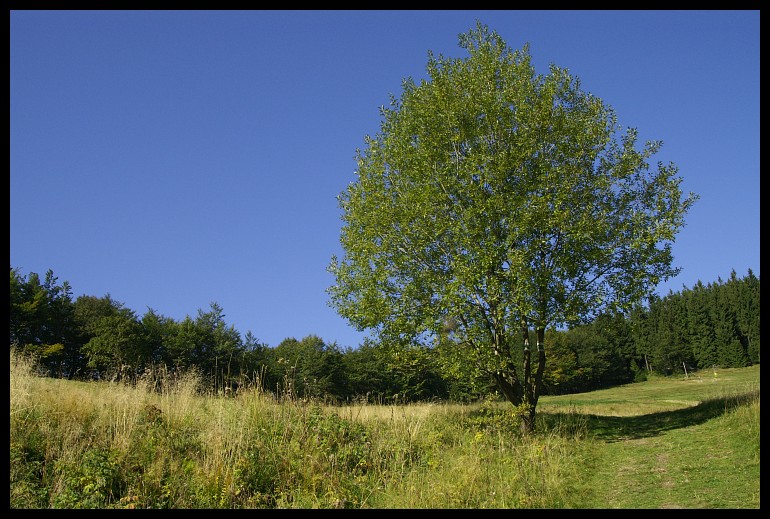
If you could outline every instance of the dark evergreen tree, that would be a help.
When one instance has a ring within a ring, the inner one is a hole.
[[[760,363],[760,280],[754,274],[750,268],[747,275],[742,281],[739,292],[738,303],[738,322],[741,333],[745,341],[746,349],[751,364]]]
[[[606,346],[601,352],[606,369],[596,374],[597,387],[608,387],[633,382],[635,374],[632,368],[634,359],[634,344],[632,339],[630,322],[625,315],[619,312],[601,314],[590,325],[593,333],[603,338]]]
[[[43,282],[37,273],[32,272],[26,277],[19,270],[10,267],[10,347],[19,349],[34,356],[39,360],[40,368],[52,375],[70,378],[76,375],[84,366],[85,360],[81,354],[77,322],[75,322],[71,288],[68,282],[59,283],[52,270],[48,269]]]
[[[658,324],[658,338],[660,350],[658,357],[662,373],[668,375],[675,373],[683,373],[687,365],[691,365],[695,362],[689,345],[689,340],[685,327],[687,321],[686,312],[681,295],[677,293],[670,292],[660,303],[661,307],[660,320]]]
[[[629,324],[634,353],[634,362],[632,366],[635,376],[635,381],[644,381],[651,372],[650,358],[652,351],[652,339],[653,327],[649,307],[657,298],[657,296],[653,296],[648,299],[648,305],[646,306],[640,302],[632,308],[629,314]]]
[[[718,285],[714,287],[713,296],[714,303],[713,307],[714,331],[717,353],[717,365],[721,367],[743,367],[748,365],[748,356],[740,339],[741,335],[739,329],[737,313],[738,306],[737,299],[733,293],[733,284],[724,282],[720,279]]]
[[[714,326],[712,321],[711,300],[710,296],[711,286],[706,286],[699,280],[692,289],[684,292],[687,311],[687,329],[691,350],[696,364],[699,369],[709,368],[717,363],[717,355],[714,334]]]
[[[732,271],[727,284],[727,288],[731,305],[735,313],[736,334],[745,355],[745,361],[749,364],[759,363],[759,337],[760,321],[759,308],[760,302],[759,279],[754,276],[750,268],[747,275],[744,279],[738,279],[736,272]]]

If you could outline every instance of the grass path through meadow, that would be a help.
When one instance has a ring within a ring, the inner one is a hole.
[[[596,499],[586,506],[593,508],[630,509],[637,508],[658,509],[759,508],[760,501],[759,492],[760,463],[759,456],[759,422],[746,434],[737,438],[734,433],[743,429],[750,414],[745,407],[730,409],[729,404],[723,404],[721,416],[681,428],[665,429],[643,437],[616,440],[608,439],[597,452],[600,457],[587,475],[588,494]]]

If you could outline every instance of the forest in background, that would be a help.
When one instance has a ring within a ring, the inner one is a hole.
[[[356,347],[342,347],[313,334],[300,339],[289,337],[276,346],[262,343],[249,331],[244,335],[226,322],[224,311],[216,302],[179,321],[149,309],[142,316],[110,296],[83,295],[73,299],[72,287],[49,270],[43,277],[36,273],[23,274],[20,269],[10,267],[10,348],[35,357],[40,374],[65,379],[135,381],[152,377],[161,381],[193,371],[199,374],[207,392],[226,395],[237,392],[239,388],[256,386],[267,392],[334,403],[353,402],[411,402],[435,400],[470,402],[496,394],[495,385],[469,365],[464,370],[446,369],[437,348],[395,345],[366,340]],[[563,330],[548,329],[546,339],[548,359],[544,375],[544,395],[557,395],[596,390],[645,380],[652,374],[667,375],[716,368],[745,367],[760,363],[760,280],[750,271],[741,279],[734,270],[727,279],[697,284],[662,297],[654,296],[626,314],[604,314],[589,323]]]

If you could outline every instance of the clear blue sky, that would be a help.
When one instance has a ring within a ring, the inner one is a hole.
[[[363,145],[364,136],[379,131],[379,107],[400,94],[403,77],[424,78],[428,52],[464,58],[457,37],[481,20],[516,50],[528,42],[537,71],[545,74],[551,62],[579,77],[583,88],[613,106],[623,127],[637,127],[641,140],[663,140],[657,159],[678,165],[684,191],[700,195],[674,245],[674,261],[683,273],[658,288],[661,295],[731,275],[760,274],[760,95],[760,12],[752,11],[12,11],[10,15],[10,265],[25,274],[50,270],[73,287],[73,295],[109,296],[142,315],[150,308],[177,321],[219,303],[227,323],[273,347],[286,338],[316,334],[328,343],[356,347],[364,339],[328,306],[325,289],[334,281],[326,269],[333,254],[342,255],[339,239],[341,223],[336,197],[355,177],[354,151]]]

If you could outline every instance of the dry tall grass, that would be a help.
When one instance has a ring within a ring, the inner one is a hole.
[[[32,360],[11,353],[11,507],[17,508],[574,508],[596,502],[597,496],[587,495],[584,483],[601,443],[591,438],[587,417],[579,411],[580,405],[598,406],[599,400],[553,401],[554,418],[541,422],[536,435],[522,438],[517,417],[511,406],[492,401],[474,405],[448,404],[330,406],[262,393],[257,388],[246,388],[233,398],[201,393],[198,374],[192,372],[173,377],[166,372],[149,373],[134,386],[119,383],[66,381],[36,376]],[[758,400],[755,412],[744,409],[746,426],[759,428]]]

